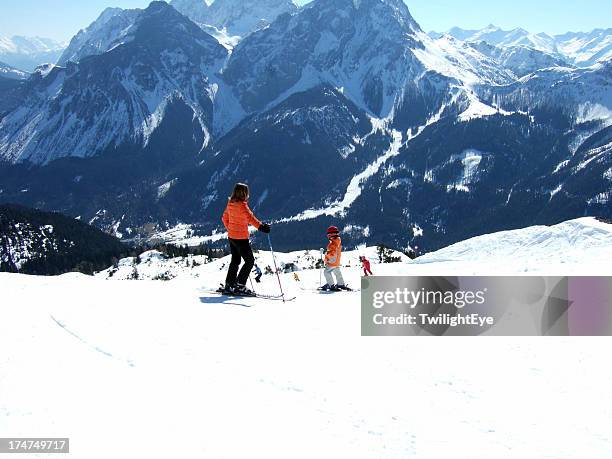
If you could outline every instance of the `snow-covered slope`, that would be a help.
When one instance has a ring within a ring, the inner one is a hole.
[[[597,29],[585,33],[581,32],[575,33],[571,32],[566,34],[556,36],[557,46],[560,52],[571,59],[574,64],[578,66],[585,67],[590,66],[596,63],[612,59],[612,29]]]
[[[15,80],[22,80],[28,78],[29,74],[2,62],[0,62],[0,77]]]
[[[12,350],[0,356],[2,389],[0,427],[8,436],[25,437],[36,428],[57,436],[70,432],[72,457],[79,459],[109,458],[119,449],[127,457],[244,457],[291,458],[334,457],[404,459],[408,457],[474,459],[513,457],[607,457],[611,446],[602,432],[611,431],[609,382],[612,371],[605,363],[609,353],[606,340],[553,338],[530,340],[523,338],[474,339],[456,338],[427,339],[426,352],[417,352],[418,341],[390,337],[367,339],[360,337],[359,295],[327,296],[304,294],[300,301],[288,304],[218,298],[198,291],[196,283],[112,282],[71,275],[53,279],[0,274],[3,296],[0,318],[0,347]],[[525,420],[526,408],[539,407],[529,416],[537,421],[537,428]],[[580,413],[580,417],[558,415],[560,403],[567,412]],[[100,430],[113,438],[112,444],[98,440]],[[175,440],[183,437],[203,439],[191,442]]]
[[[54,254],[60,251],[59,242],[54,235],[54,227],[50,225],[35,226],[26,222],[14,222],[10,231],[4,231],[0,238],[0,265],[8,270],[12,269],[19,271],[29,262],[33,260],[43,259],[50,254]],[[71,241],[63,241],[69,246],[75,244]]]
[[[471,47],[492,59],[497,65],[510,71],[519,78],[539,70],[554,67],[571,67],[567,60],[559,55],[536,49],[528,46],[522,45],[501,47],[492,45],[484,41],[478,42],[466,42]]]
[[[142,10],[138,9],[125,10],[120,8],[106,8],[94,22],[85,29],[81,30],[73,37],[68,46],[64,51],[58,61],[58,65],[66,65],[67,61],[77,62],[84,57],[103,53],[123,42],[130,33],[130,29],[134,24],[137,17],[141,14]]]
[[[515,75],[507,70],[512,68],[501,64],[496,56],[487,49],[475,46],[471,43],[459,40],[449,34],[445,34],[437,39],[430,45],[442,59],[432,65],[431,69],[445,72],[445,67],[449,67],[452,63],[456,68],[463,70],[459,73],[455,72],[458,79],[470,83],[490,84],[495,85],[506,84],[515,80]],[[450,63],[439,65],[443,61],[447,61]],[[467,76],[471,73],[472,76]]]
[[[411,262],[411,271],[429,275],[439,274],[468,275],[504,275],[527,274],[554,275],[612,275],[612,267],[609,262],[612,257],[612,224],[602,222],[593,218],[586,217],[551,226],[537,226],[516,230],[490,234],[473,238],[425,255]]]
[[[121,256],[124,252],[125,248],[118,240],[94,228],[74,219],[59,214],[43,212],[11,205],[1,205],[0,210],[0,271],[46,274],[58,274],[75,268],[80,263],[84,268],[84,263],[90,264],[88,272],[99,269],[115,257]]]
[[[228,457],[309,458],[316,457],[489,459],[493,457],[609,457],[612,447],[604,433],[612,430],[610,379],[608,339],[438,338],[426,340],[386,337],[365,339],[360,336],[360,293],[320,294],[301,290],[291,274],[282,275],[283,287],[299,297],[292,303],[217,297],[199,289],[215,283],[225,272],[210,264],[216,271],[207,277],[159,282],[121,282],[73,274],[48,278],[0,273],[2,300],[0,308],[0,347],[12,350],[1,355],[0,429],[7,436],[26,437],[37,428],[55,436],[71,436],[71,456],[80,459],[109,458],[120,452],[124,457]],[[595,251],[608,249],[608,261],[590,269],[597,275],[610,275],[610,230],[591,221],[578,221],[554,231],[527,230],[533,237],[507,239],[507,235],[491,236],[503,249],[483,248],[499,262],[514,262],[517,273],[526,267],[551,266],[543,257],[534,259],[529,251],[516,254],[503,250],[530,242],[533,253],[555,255],[555,251],[577,243],[590,252],[572,252],[577,257],[558,274],[585,273],[591,261],[602,261]],[[436,274],[503,273],[503,266],[478,256],[479,247],[472,243],[470,251],[446,253],[465,260],[464,271],[454,270],[438,258]],[[372,266],[376,274],[432,274],[434,264],[408,263]],[[318,286],[318,270],[298,271],[302,284]],[[259,291],[278,292],[276,277],[265,276]],[[359,280],[357,267],[344,269],[351,284]],[[100,431],[113,438],[113,442],[100,442]],[[579,416],[559,416],[559,408]],[[179,441],[175,438],[195,438],[201,441]]]
[[[39,65],[45,63],[56,63],[66,45],[51,39],[38,37],[32,37],[16,36],[10,37],[0,36],[0,60],[12,66],[24,71],[32,71]]]
[[[607,124],[612,117],[612,87],[610,83],[612,76],[612,61],[607,61],[585,69],[578,69],[559,67],[540,70],[532,74],[527,75],[514,83],[503,87],[490,87],[484,90],[490,94],[484,98],[489,99],[493,94],[493,103],[508,110],[519,110],[528,111],[536,107],[542,107],[548,109],[561,109],[564,113],[569,114],[579,121],[602,120]]]

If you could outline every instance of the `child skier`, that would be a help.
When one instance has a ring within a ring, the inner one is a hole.
[[[372,270],[371,272],[370,261],[364,256],[360,256],[360,261],[361,261],[364,274],[366,277],[369,276],[373,275]]]
[[[338,228],[334,226],[330,226],[327,231],[327,236],[329,240],[325,257],[325,268],[324,273],[326,281],[325,285],[321,287],[321,290],[328,291],[350,290],[345,284],[340,268],[342,246]],[[336,281],[334,283],[334,275]]]
[[[231,261],[229,266],[225,284],[222,293],[240,295],[254,295],[252,291],[246,287],[246,283],[255,261],[249,239],[249,233],[248,229],[249,223],[263,233],[270,233],[270,225],[260,222],[254,215],[248,206],[249,192],[248,184],[237,183],[230,198],[222,218],[223,223],[228,232],[231,254]],[[242,258],[244,263],[239,273],[237,272]]]

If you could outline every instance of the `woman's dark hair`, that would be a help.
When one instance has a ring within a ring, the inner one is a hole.
[[[243,202],[248,200],[249,196],[249,186],[243,183],[237,183],[234,188],[232,194],[229,198],[231,202]]]

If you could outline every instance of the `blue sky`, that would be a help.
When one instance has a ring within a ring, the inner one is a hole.
[[[482,28],[492,23],[505,29],[521,27],[533,32],[562,33],[568,31],[586,31],[595,28],[605,28],[612,27],[612,0],[582,0],[574,2],[559,2],[559,0],[516,0],[503,2],[488,0],[406,0],[414,17],[425,30],[445,31],[454,26],[465,28]],[[67,40],[79,30],[93,21],[105,7],[114,6],[126,8],[145,7],[150,1],[144,0],[0,0],[0,35],[8,36],[17,35],[35,35],[62,40]],[[306,0],[297,0],[302,5]]]

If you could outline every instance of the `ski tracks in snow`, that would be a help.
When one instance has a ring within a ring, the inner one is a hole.
[[[130,367],[134,367],[134,364],[131,360],[118,357],[115,356],[109,352],[95,345],[90,343],[84,339],[76,333],[70,329],[61,321],[57,319],[52,315],[50,313],[50,318],[61,328],[67,333],[75,338],[89,348],[105,356],[126,363]]]

